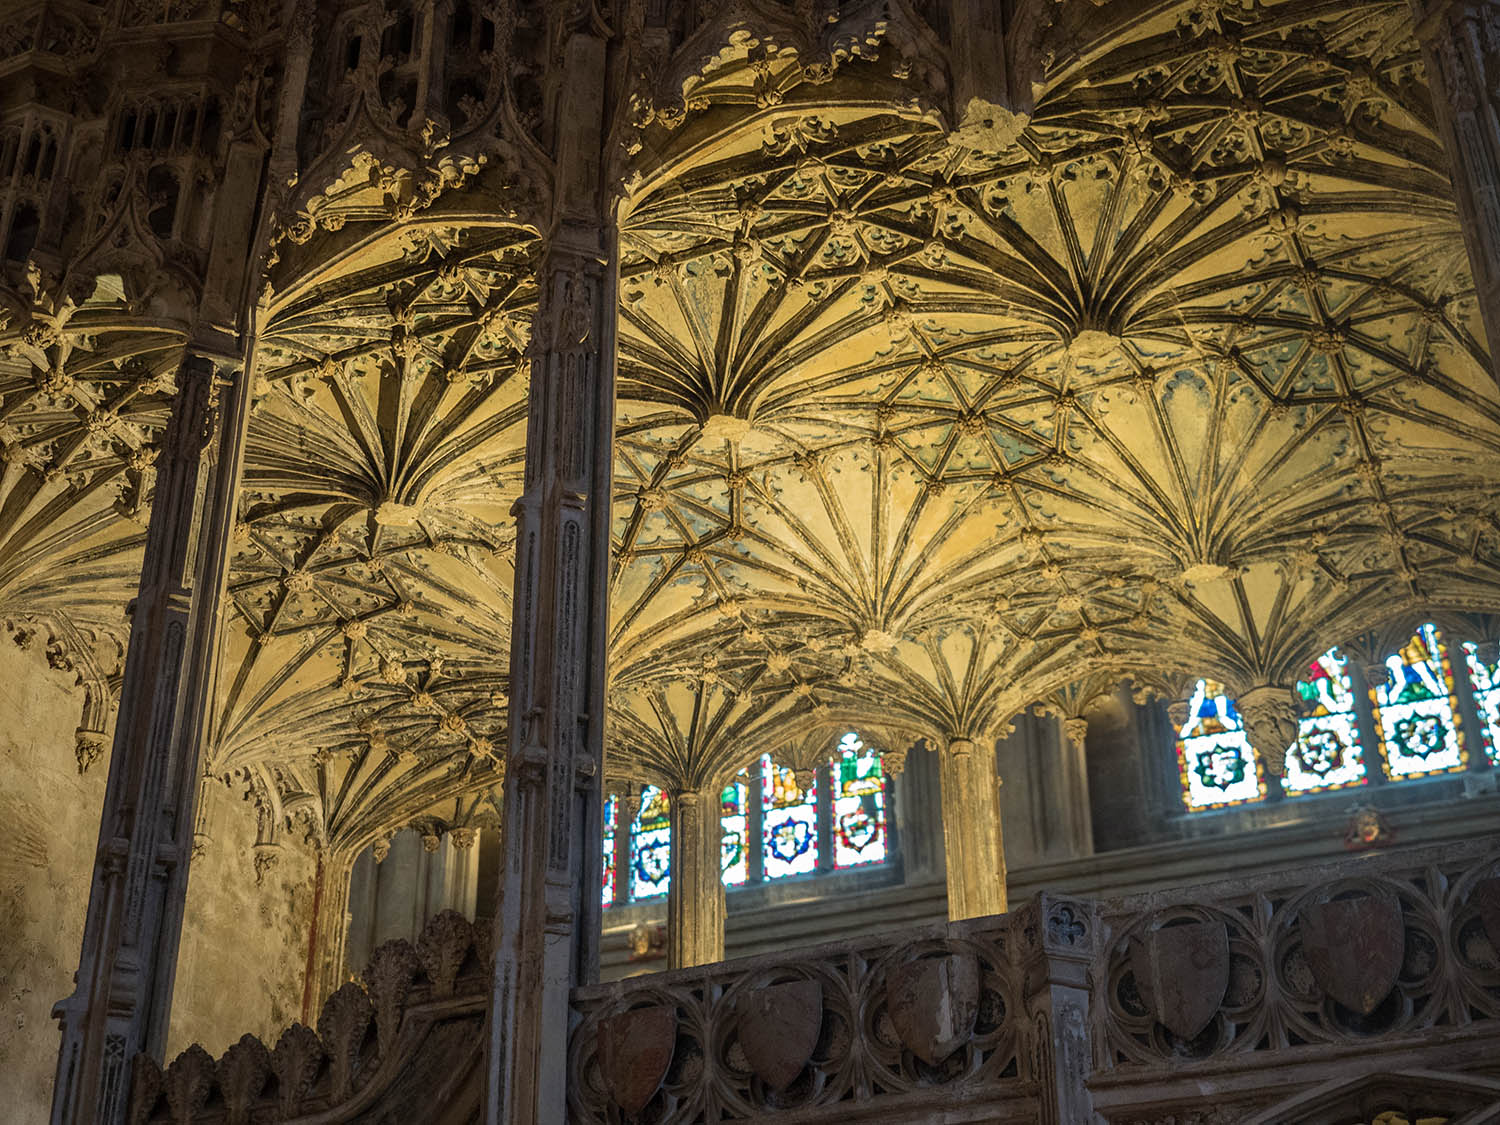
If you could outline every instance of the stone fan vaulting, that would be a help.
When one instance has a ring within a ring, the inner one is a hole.
[[[5,222],[38,242],[7,258],[0,300],[0,612],[85,682],[79,766],[98,757],[125,671],[129,591],[154,564],[146,529],[161,471],[197,529],[217,502],[233,519],[170,558],[161,590],[218,591],[217,610],[182,626],[218,660],[187,720],[200,774],[241,787],[258,808],[263,846],[296,829],[325,854],[334,888],[359,850],[418,820],[457,827],[514,815],[539,853],[502,935],[591,922],[566,871],[588,870],[599,783],[651,782],[692,808],[767,751],[805,768],[855,724],[898,764],[919,740],[943,754],[945,783],[982,791],[948,839],[974,869],[1000,870],[989,743],[1028,705],[1073,719],[1121,683],[1174,700],[1209,672],[1239,698],[1257,745],[1285,745],[1297,671],[1332,642],[1399,631],[1432,615],[1490,612],[1500,583],[1500,405],[1484,328],[1497,309],[1491,272],[1470,270],[1494,230],[1471,221],[1484,171],[1466,148],[1455,185],[1446,148],[1467,63],[1423,45],[1406,2],[1007,3],[997,24],[989,0],[719,3],[141,3],[84,16],[45,2],[17,55],[55,76],[63,45],[96,62],[101,29],[168,29],[199,101],[164,102],[150,60],[115,59],[105,124],[76,127],[107,190],[68,204],[45,156],[13,161]],[[1004,908],[999,886],[949,885],[958,916]],[[341,980],[342,906],[330,913],[319,988]],[[198,402],[203,424],[163,437],[173,398]],[[74,119],[59,111],[21,127],[52,145]],[[182,347],[219,365],[191,388]],[[502,970],[496,1010],[520,1001]],[[170,649],[171,623],[136,634]],[[1437,99],[1427,64],[1446,59]]]

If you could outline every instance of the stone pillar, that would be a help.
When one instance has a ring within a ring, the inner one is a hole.
[[[603,40],[578,32],[566,41],[557,122],[556,220],[539,266],[539,306],[533,329],[525,485],[520,500],[510,678],[509,760],[502,823],[503,840],[486,1103],[488,1125],[552,1125],[566,1120],[569,990],[596,977],[600,905],[600,848],[615,333],[618,282],[615,233],[602,221],[602,128],[606,55]]]
[[[179,370],[177,391],[157,462],[155,490],[128,651],[75,992],[54,1009],[63,1027],[51,1120],[54,1125],[118,1125],[126,1113],[131,1059],[142,1050],[160,1057],[164,1048],[188,878],[196,801],[219,647],[219,628],[249,399],[247,376],[236,360],[190,346]]]
[[[1002,913],[1007,910],[1005,862],[995,756],[992,744],[954,737],[942,755],[942,805],[947,874],[949,918],[953,921]]]
[[[1079,857],[1092,855],[1094,851],[1091,808],[1086,755],[1087,718],[1079,716],[1064,719],[1062,725],[1064,736],[1062,740],[1059,773],[1062,821],[1070,856]]]
[[[1017,911],[1019,924],[1010,931],[1019,937],[1011,946],[1017,967],[1025,985],[1026,1032],[1027,1049],[1022,1052],[1026,1076],[1038,1090],[1039,1125],[1090,1125],[1101,1120],[1094,1113],[1086,1080],[1092,1065],[1089,1028],[1090,968],[1097,927],[1094,905],[1086,901],[1062,899],[1043,893]]]
[[[353,864],[347,855],[330,851],[319,856],[315,911],[310,939],[301,1018],[304,1023],[312,1023],[326,998],[364,966],[364,960],[351,966],[346,951],[350,936],[352,877]],[[360,889],[362,895],[374,891],[367,878]]]
[[[673,969],[713,963],[724,959],[725,896],[721,876],[721,832],[716,795],[693,789],[670,794],[671,834],[671,873],[667,904],[668,967]]]
[[[1500,364],[1500,68],[1495,61],[1500,55],[1500,18],[1496,17],[1493,0],[1413,0],[1418,38],[1423,46],[1433,103],[1448,153],[1454,189],[1494,364]],[[1500,382],[1500,367],[1493,370]]]

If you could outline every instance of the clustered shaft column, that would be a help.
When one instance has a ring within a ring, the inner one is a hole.
[[[1004,913],[1007,909],[1006,874],[995,753],[988,745],[964,738],[954,738],[942,754],[942,796],[949,916],[954,920]]]
[[[1434,103],[1448,150],[1454,188],[1485,325],[1491,344],[1492,362],[1500,363],[1500,94],[1500,76],[1494,60],[1500,56],[1500,21],[1495,17],[1493,0],[1412,0],[1417,16],[1417,31],[1424,48]],[[1500,382],[1500,368],[1495,369],[1495,378]]]
[[[160,454],[139,591],[136,601],[75,993],[57,1006],[63,1037],[52,1110],[52,1125],[115,1125],[125,1119],[131,1059],[142,1050],[159,1056],[164,1048],[187,886],[201,758],[218,648],[220,616],[249,398],[243,372],[224,383],[213,358],[191,350],[179,369],[178,388]],[[215,438],[221,413],[223,439]]]
[[[667,932],[669,969],[708,964],[724,960],[725,895],[721,876],[721,826],[713,796],[693,789],[673,794],[670,801],[671,829],[671,853]]]
[[[566,43],[565,78],[558,114],[557,225],[549,237],[539,276],[539,306],[533,329],[525,488],[518,505],[517,571],[511,662],[509,763],[502,821],[503,838],[486,1114],[490,1125],[565,1122],[570,988],[596,974],[599,918],[601,806],[616,292],[615,237],[602,220],[601,139],[605,48],[599,38],[577,33]]]

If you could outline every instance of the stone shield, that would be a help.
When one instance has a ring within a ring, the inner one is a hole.
[[[648,1104],[662,1083],[674,1055],[679,1018],[675,1009],[666,1005],[633,1009],[602,1019],[598,1026],[598,1063],[610,1096],[625,1114],[637,1114]]]
[[[1130,947],[1130,964],[1141,996],[1158,1020],[1169,1032],[1182,1039],[1193,1039],[1209,1025],[1228,991],[1230,968],[1228,933],[1223,921],[1199,921],[1151,930]]]
[[[1305,959],[1315,980],[1327,995],[1355,1013],[1370,1014],[1394,987],[1404,956],[1404,927],[1399,903],[1390,895],[1363,894],[1304,907],[1299,922]]]
[[[887,1006],[892,1023],[903,1044],[927,1064],[936,1066],[972,1036],[978,1013],[980,992],[980,971],[977,959],[973,954],[948,954],[940,957],[910,961],[891,969],[887,986]]]
[[[1476,907],[1486,935],[1495,951],[1500,954],[1500,877],[1489,877],[1476,883],[1471,893],[1470,900]]]
[[[817,981],[799,980],[759,988],[742,996],[737,1003],[740,1046],[752,1071],[773,1091],[782,1092],[797,1078],[811,1058],[822,1028],[822,987]]]

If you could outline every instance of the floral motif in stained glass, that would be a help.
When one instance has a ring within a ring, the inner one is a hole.
[[[762,759],[762,788],[764,877],[768,880],[815,872],[818,860],[816,801],[816,782],[805,791],[799,785],[792,770],[772,763],[768,755]]]
[[[748,812],[746,803],[748,790],[748,771],[742,771],[721,793],[721,817],[722,839],[721,874],[725,886],[736,886],[747,882],[749,850],[747,846]]]
[[[1335,647],[1310,663],[1305,678],[1297,684],[1302,714],[1299,720],[1297,741],[1287,751],[1282,785],[1288,794],[1331,790],[1365,783],[1366,769],[1355,710],[1352,683],[1347,672],[1347,661]]]
[[[1500,652],[1495,645],[1478,646],[1469,642],[1463,646],[1481,725],[1481,733],[1487,755],[1493,764],[1500,765]]]
[[[1395,780],[1463,769],[1467,757],[1458,734],[1459,725],[1451,672],[1445,648],[1435,627],[1430,624],[1422,626],[1400,650],[1385,659],[1386,675],[1382,683],[1370,685],[1375,714],[1375,724],[1385,751],[1387,775]]]
[[[1239,804],[1264,798],[1265,787],[1238,711],[1221,683],[1207,679],[1200,679],[1189,705],[1189,715],[1179,734],[1178,749],[1180,780],[1184,802],[1189,809],[1205,809]]]
[[[850,732],[843,737],[832,763],[835,785],[833,816],[834,866],[844,868],[882,862],[887,854],[887,830],[883,770],[879,753],[866,746],[856,733]]]
[[[630,880],[631,899],[651,898],[667,892],[670,875],[670,822],[668,798],[664,790],[647,785],[642,792],[642,802],[633,827]]]

